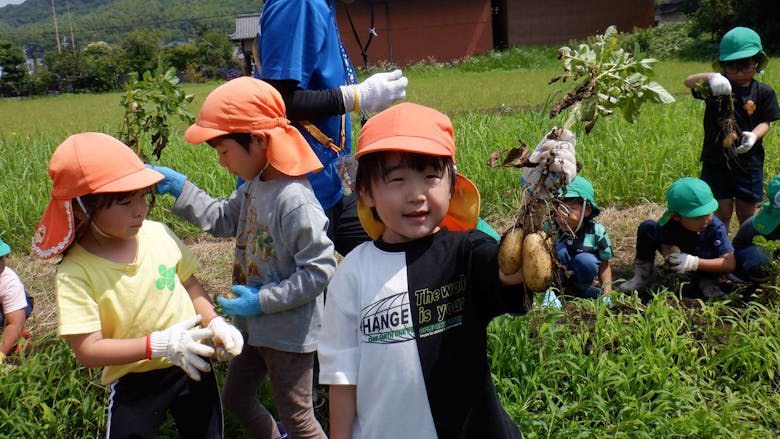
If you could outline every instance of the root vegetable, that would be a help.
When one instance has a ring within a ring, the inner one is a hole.
[[[739,137],[737,133],[735,132],[731,132],[723,138],[722,145],[725,148],[731,148],[735,144]]]
[[[522,260],[523,240],[524,236],[522,227],[516,226],[505,233],[500,244],[498,257],[499,269],[505,274],[513,274],[519,271],[522,267]]]
[[[526,287],[533,291],[545,291],[550,285],[552,280],[553,274],[552,243],[550,239],[545,232],[538,232],[526,235],[523,241],[522,254],[522,269]]]

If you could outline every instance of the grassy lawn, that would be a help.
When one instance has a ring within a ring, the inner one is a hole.
[[[769,305],[685,302],[669,291],[644,304],[635,297],[620,297],[611,311],[587,301],[570,301],[563,312],[535,311],[521,318],[503,317],[491,323],[490,353],[495,381],[505,406],[527,437],[778,437],[780,433],[780,319],[774,295]],[[35,261],[27,252],[32,232],[46,204],[51,183],[45,171],[52,151],[68,135],[84,131],[118,132],[122,116],[118,92],[98,95],[64,95],[39,98],[0,100],[0,167],[4,172],[0,203],[0,235],[15,248],[9,265],[17,268],[38,304],[31,325],[38,338],[30,355],[12,367],[0,367],[0,408],[0,431],[13,437],[100,437],[105,422],[104,389],[97,384],[97,372],[79,367],[68,349],[49,332],[56,326],[53,286],[54,265]],[[692,99],[682,80],[689,74],[712,69],[708,62],[666,61],[657,64],[655,79],[678,98],[672,105],[646,105],[633,126],[617,115],[599,121],[590,136],[578,129],[577,156],[584,165],[581,174],[592,181],[617,257],[618,275],[626,274],[633,254],[635,226],[645,218],[656,218],[663,209],[665,188],[678,177],[698,175],[702,132],[703,103]],[[490,152],[515,147],[520,139],[532,145],[562,119],[550,120],[544,110],[550,96],[569,84],[546,85],[560,68],[548,51],[532,51],[533,57],[518,58],[511,68],[483,68],[478,64],[456,67],[421,65],[405,69],[410,81],[406,100],[438,108],[451,116],[455,127],[459,170],[473,179],[483,195],[482,215],[501,232],[519,206],[518,169],[490,169],[485,163]],[[230,195],[235,179],[219,167],[213,149],[183,142],[181,126],[175,126],[171,142],[159,163],[183,172],[196,184],[217,197]],[[172,200],[161,196],[151,217],[167,222],[194,247],[204,263],[200,277],[210,292],[228,287],[230,268],[230,242],[210,239],[166,211]],[[767,138],[766,180],[780,171],[780,135],[775,127]],[[186,85],[196,97],[188,109],[195,114],[204,98],[218,83]],[[776,57],[761,80],[780,91]],[[234,424],[229,424],[229,437],[241,437]],[[355,125],[355,140],[361,127]]]

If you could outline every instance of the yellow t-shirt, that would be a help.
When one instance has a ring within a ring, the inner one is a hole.
[[[56,284],[59,323],[58,335],[63,336],[101,331],[103,338],[127,339],[141,337],[153,331],[164,329],[196,314],[189,295],[181,281],[187,280],[199,266],[199,260],[164,224],[146,220],[138,233],[138,250],[136,262],[127,264],[113,262],[90,253],[78,244],[73,245],[57,269]],[[102,384],[108,384],[130,372],[140,372],[170,367],[171,363],[163,359],[155,359],[105,367],[101,378]]]

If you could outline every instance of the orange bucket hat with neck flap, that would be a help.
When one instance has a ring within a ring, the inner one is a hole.
[[[318,158],[305,139],[286,117],[286,108],[282,97],[274,87],[264,81],[249,77],[240,77],[229,81],[213,90],[205,99],[195,123],[185,131],[185,141],[195,144],[205,142],[217,137],[233,133],[247,133],[266,136],[267,141],[267,157],[272,167],[287,175],[298,176],[321,170],[323,166]]]
[[[162,174],[147,167],[129,147],[113,137],[102,133],[89,132],[72,135],[55,149],[49,164],[48,172],[53,184],[50,200],[33,236],[32,245],[33,252],[41,259],[48,259],[59,254],[71,244],[75,237],[75,225],[72,204],[72,199],[90,194],[131,192],[152,186],[165,178]]]

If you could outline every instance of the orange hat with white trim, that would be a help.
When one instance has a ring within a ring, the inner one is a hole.
[[[446,115],[434,109],[413,103],[402,103],[393,106],[368,119],[362,129],[359,137],[355,156],[358,160],[363,155],[380,151],[394,151],[437,156],[449,156],[455,164],[455,144],[452,123]],[[476,228],[480,207],[480,194],[475,185],[468,178],[457,172],[455,185],[451,197],[448,211],[440,226],[452,231],[462,231]],[[372,239],[378,239],[385,230],[385,225],[376,219],[372,211],[361,199],[358,204],[358,213],[362,226]]]
[[[32,249],[39,258],[48,259],[59,254],[73,242],[75,235],[75,225],[71,202],[75,198],[90,194],[131,192],[152,186],[165,178],[162,174],[147,167],[129,147],[113,137],[102,133],[88,132],[70,136],[55,150],[50,161],[48,171],[53,183],[50,201],[35,231],[32,243]]]
[[[217,137],[233,133],[247,133],[267,136],[267,156],[270,163],[274,168],[287,175],[298,176],[321,170],[323,165],[301,134],[286,117],[286,108],[281,95],[273,86],[261,80],[250,77],[240,77],[229,81],[213,90],[205,99],[195,123],[187,129],[184,136],[187,142],[195,144],[205,142]]]

